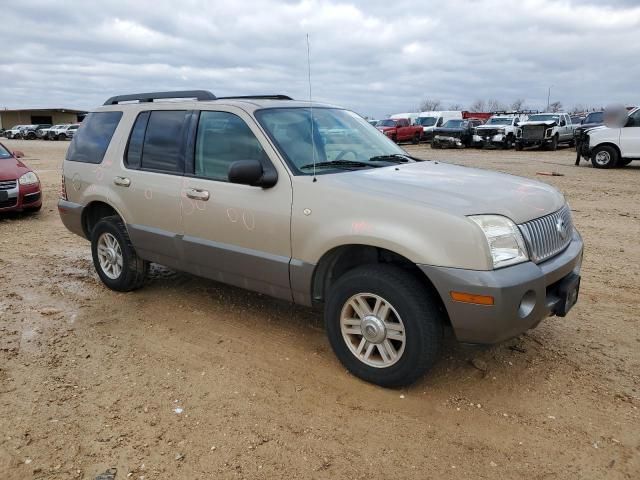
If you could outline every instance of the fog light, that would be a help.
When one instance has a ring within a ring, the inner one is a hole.
[[[533,310],[535,306],[536,302],[536,295],[534,291],[528,290],[524,295],[521,300],[518,311],[520,318],[526,318]]]

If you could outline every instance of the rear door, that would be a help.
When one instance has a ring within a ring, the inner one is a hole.
[[[289,264],[291,257],[291,240],[290,231],[292,196],[291,182],[271,145],[251,117],[241,109],[230,106],[220,106],[218,110],[202,111],[199,115],[189,163],[182,188],[181,206],[184,229],[184,250],[188,270],[199,275],[292,301],[289,277]],[[228,170],[232,163],[240,160],[257,160],[267,169],[278,171],[278,181],[274,187],[265,188],[229,183]]]
[[[620,137],[620,146],[623,157],[630,158],[640,158],[640,108],[630,115],[626,124],[621,130]]]
[[[178,261],[181,257],[181,242],[182,228],[180,194],[185,165],[185,148],[192,112],[187,110],[154,110],[139,112],[135,120],[128,139],[123,160],[124,168],[110,178],[116,204],[125,219],[131,239],[141,257],[170,266],[179,267]]]

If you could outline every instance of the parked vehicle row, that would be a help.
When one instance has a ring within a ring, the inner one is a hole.
[[[8,139],[16,139],[33,140],[37,139],[48,140],[68,140],[72,139],[80,124],[61,124],[57,125],[43,124],[33,124],[31,125],[17,125],[4,131],[3,135]]]

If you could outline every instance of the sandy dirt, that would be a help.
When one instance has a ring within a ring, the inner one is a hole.
[[[65,230],[56,211],[61,162],[69,142],[4,141],[11,148],[21,149],[44,183],[45,204],[40,214],[0,217],[0,479],[91,479],[112,466],[118,470],[116,479],[268,479],[275,478],[360,479],[421,478],[640,479],[640,300],[640,161],[625,168],[605,171],[585,165],[573,167],[574,152],[568,149],[555,152],[434,151],[424,146],[406,148],[421,157],[517,174],[551,183],[566,194],[586,245],[580,302],[565,319],[550,318],[524,336],[491,348],[464,347],[449,339],[437,368],[410,388],[386,391],[350,376],[334,357],[324,334],[320,313],[195,277],[155,267],[144,289],[121,295],[102,286],[91,263],[89,243]],[[565,176],[539,176],[539,171],[557,171]]]

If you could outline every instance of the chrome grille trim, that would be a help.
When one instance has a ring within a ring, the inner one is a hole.
[[[569,208],[566,204],[563,208],[549,215],[532,220],[518,226],[526,242],[531,260],[535,263],[540,263],[562,252],[571,242],[574,228],[571,213]],[[558,224],[561,218],[566,228],[566,238],[563,239],[558,228]]]
[[[0,181],[0,190],[10,190],[16,188],[17,184],[17,180],[7,180],[5,181]]]

